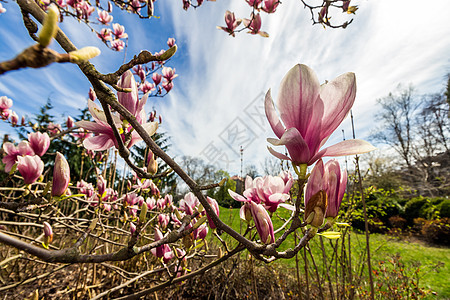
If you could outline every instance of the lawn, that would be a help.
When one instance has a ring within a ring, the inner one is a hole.
[[[427,297],[430,299],[450,299],[450,285],[448,280],[450,273],[450,249],[443,247],[434,247],[419,241],[411,241],[407,239],[401,239],[386,235],[378,234],[370,234],[370,247],[372,259],[372,266],[375,271],[379,271],[382,266],[389,266],[391,270],[393,263],[397,262],[393,258],[399,255],[400,261],[403,265],[396,264],[396,270],[400,271],[409,276],[413,276],[414,272],[418,269],[419,286],[435,293],[437,297],[431,294]],[[360,256],[365,252],[365,235],[351,231],[351,235],[347,235],[350,239],[353,265],[361,265],[357,263],[364,259]],[[239,219],[239,209],[230,209],[220,207],[220,215],[222,220],[238,231],[245,232],[246,225],[241,223]],[[310,243],[311,250],[317,264],[321,267],[323,262],[320,239],[315,237]],[[279,216],[274,215],[272,218],[275,230],[285,222],[281,218],[288,218],[289,212],[282,208],[279,208]],[[291,269],[295,268],[295,259],[277,261],[276,263],[286,269]],[[326,253],[331,253],[331,244],[337,242],[324,239],[323,240]],[[294,246],[293,238],[285,241],[280,250],[290,248]],[[342,240],[337,240],[338,245],[342,245]],[[348,239],[344,242],[348,246]]]

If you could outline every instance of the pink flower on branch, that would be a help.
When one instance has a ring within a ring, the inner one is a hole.
[[[17,161],[17,167],[20,173],[23,177],[26,184],[30,184],[35,182],[42,174],[44,168],[44,164],[39,156],[35,155],[28,155],[24,156],[17,156],[18,163]]]
[[[281,2],[278,0],[264,0],[264,3],[262,9],[264,11],[267,13],[273,13],[275,12],[277,7]]]
[[[6,155],[3,157],[2,161],[5,165],[5,172],[9,173],[11,170],[13,166],[17,161],[19,156],[22,156],[35,155],[35,154],[34,150],[30,147],[30,145],[27,141],[23,141],[19,143],[17,147],[13,144],[9,142],[4,143],[3,145],[3,149]]]
[[[113,26],[113,33],[117,40],[118,39],[123,38],[127,38],[128,36],[125,32],[125,27],[117,23],[115,23],[111,26]]]
[[[218,29],[221,29],[228,33],[234,37],[235,35],[235,29],[241,24],[242,20],[240,19],[238,19],[236,20],[234,13],[230,12],[231,11],[226,11],[225,16],[225,22],[227,26],[228,27],[225,27],[217,26]]]
[[[33,133],[28,134],[28,138],[30,147],[32,148],[35,154],[39,156],[43,156],[46,152],[48,149],[50,145],[50,138],[48,134],[46,133],[37,132],[33,132]]]
[[[96,19],[99,20],[101,24],[108,25],[113,20],[113,16],[109,15],[110,14],[106,11],[102,10],[97,12],[99,17]]]
[[[66,191],[70,181],[70,168],[68,163],[64,156],[59,152],[57,152],[54,167],[53,175],[52,192],[52,196],[63,196]]]
[[[325,191],[327,195],[327,208],[325,217],[335,218],[338,214],[339,210],[345,191],[347,184],[347,172],[344,170],[342,171],[338,162],[333,159],[324,164],[322,160],[319,160],[314,167],[308,180],[305,192],[305,206],[307,206],[309,200],[321,190]]]
[[[248,33],[253,34],[253,35],[258,34],[262,36],[263,37],[269,37],[269,34],[266,32],[260,30],[262,21],[261,22],[261,17],[259,13],[255,15],[252,12],[251,17],[251,19],[244,19],[243,21],[245,26],[250,29],[249,30]]]
[[[323,156],[339,156],[365,153],[376,149],[371,144],[365,141],[356,139],[343,141],[327,148],[320,150],[333,132],[348,114],[354,102],[356,93],[356,82],[354,73],[347,73],[325,84],[320,85],[314,72],[305,65],[296,65],[286,74],[281,83],[277,102],[277,106],[281,119],[277,115],[269,89],[266,95],[265,102],[266,115],[273,130],[278,139],[269,138],[268,141],[272,144],[278,146],[282,145],[286,147],[289,153],[290,157],[275,151],[269,147],[269,151],[275,156],[281,159],[290,160],[296,165],[306,164],[311,165]]]

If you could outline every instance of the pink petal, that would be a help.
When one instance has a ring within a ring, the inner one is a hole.
[[[242,202],[247,202],[250,200],[248,200],[244,197],[229,189],[228,190],[228,191],[230,195],[234,200]]]
[[[309,160],[311,164],[316,160],[322,157],[327,156],[333,157],[351,155],[366,153],[375,150],[376,148],[368,142],[363,140],[355,139],[351,139],[353,140],[348,140],[340,142],[336,144],[326,148],[317,153],[314,157]]]
[[[296,127],[302,135],[306,132],[313,114],[316,101],[319,99],[319,91],[320,85],[314,71],[305,65],[295,65],[284,77],[280,85],[280,91],[278,97],[277,105],[282,119],[286,128]]]
[[[324,103],[324,108],[325,108],[322,120],[321,140],[322,139],[330,135],[339,125],[342,122],[349,112],[354,103],[356,95],[356,79],[354,73],[346,73],[327,83],[321,86],[320,91],[320,96]]]
[[[290,161],[291,159],[289,157],[274,150],[270,147],[267,147],[270,153],[276,157],[283,160],[288,160]]]
[[[84,147],[89,150],[100,151],[102,151],[110,148],[114,146],[114,140],[109,136],[105,134],[100,134],[100,135],[92,137],[86,138],[83,142]]]
[[[285,145],[290,155],[293,162],[298,163],[306,163],[310,158],[310,151],[308,146],[298,130],[294,127],[288,129],[282,136],[280,140],[268,139],[268,141],[274,145]]]
[[[278,138],[281,138],[285,130],[285,129],[276,113],[272,98],[270,88],[269,90],[266,94],[265,99],[265,112],[268,120],[272,128],[272,129]]]

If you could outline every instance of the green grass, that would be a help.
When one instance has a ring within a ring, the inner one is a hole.
[[[374,269],[379,270],[379,262],[387,262],[385,265],[391,265],[389,262],[394,256],[399,255],[401,261],[404,265],[403,269],[408,276],[412,276],[415,270],[420,266],[419,277],[419,286],[437,293],[437,297],[430,295],[428,299],[450,299],[450,285],[449,281],[450,271],[450,248],[444,248],[432,247],[422,243],[400,240],[387,235],[375,234],[371,234],[370,239],[371,261]],[[360,260],[365,263],[365,258],[361,256],[365,254],[365,235],[353,232],[351,232],[350,237],[352,257],[352,267],[361,266]],[[220,213],[221,219],[237,231],[245,232],[246,224],[241,224],[239,217],[239,209],[230,209],[220,207]],[[323,255],[321,249],[320,239],[316,236],[310,243],[310,247],[315,260],[319,268],[323,267]],[[295,259],[288,260],[280,260],[275,263],[285,269],[295,269]],[[327,262],[329,262],[332,252],[331,243],[337,243],[334,241],[323,239],[327,255]],[[294,241],[291,235],[279,249],[282,250],[294,247]],[[276,215],[272,217],[275,230],[285,222]],[[282,207],[277,212],[283,218],[287,219],[290,213]],[[228,237],[224,234],[226,240],[232,243],[232,239]],[[337,241],[340,248],[342,244],[342,238]],[[387,280],[374,276],[375,280]],[[348,245],[348,240],[346,240],[344,245]]]

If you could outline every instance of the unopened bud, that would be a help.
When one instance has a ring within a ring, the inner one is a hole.
[[[226,183],[227,179],[228,178],[224,178],[219,182],[219,186],[221,186],[221,187]]]
[[[309,224],[314,227],[320,227],[323,223],[325,218],[325,214],[327,206],[327,195],[325,191],[321,190],[311,197],[311,199],[307,202],[305,210],[305,221]]]
[[[43,223],[44,227],[45,245],[47,245],[51,243],[53,239],[53,233],[52,228],[50,224],[46,222]]]
[[[139,217],[139,222],[143,224],[144,223],[146,222],[146,215],[148,210],[148,206],[145,204],[146,205],[141,205],[141,209]]]
[[[101,53],[100,49],[96,47],[89,46],[78,50],[70,52],[69,54],[71,63],[78,63],[84,61],[86,61],[97,56]]]
[[[49,6],[48,11],[43,23],[43,26],[39,34],[39,43],[42,47],[46,47],[50,44],[51,40],[55,37],[58,29],[57,25],[59,16],[59,11],[55,4],[53,4]]]
[[[169,59],[176,53],[177,49],[177,45],[176,44],[174,45],[162,54],[158,56],[158,60],[161,61],[167,60]]]

